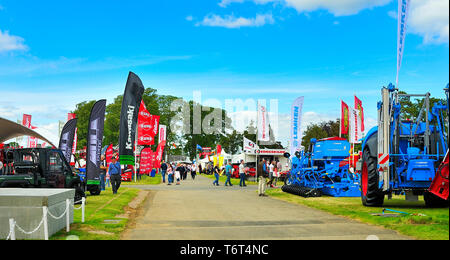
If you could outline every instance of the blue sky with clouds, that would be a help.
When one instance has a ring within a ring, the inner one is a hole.
[[[201,91],[203,100],[216,99],[224,104],[226,99],[278,99],[279,122],[288,122],[290,104],[297,96],[305,96],[305,124],[322,119],[338,118],[341,98],[352,105],[354,93],[363,101],[368,120],[376,118],[376,104],[382,86],[395,81],[396,70],[397,20],[397,1],[393,0],[205,0],[139,1],[135,0],[55,1],[0,0],[0,116],[15,120],[25,113],[33,114],[33,123],[54,132],[57,121],[66,119],[67,112],[73,109],[81,101],[105,98],[111,101],[116,96],[123,93],[128,71],[133,71],[141,77],[145,86],[157,89],[160,94],[170,94],[192,100],[193,91]],[[431,92],[432,96],[443,97],[443,89],[449,81],[449,45],[448,0],[411,0],[409,25],[399,87],[408,92]],[[290,132],[283,127],[280,131],[280,139],[286,140]]]

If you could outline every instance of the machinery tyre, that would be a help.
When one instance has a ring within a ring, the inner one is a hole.
[[[449,207],[449,200],[444,200],[440,198],[429,192],[425,192],[424,194],[424,198],[426,207],[433,208],[442,208]]]
[[[364,206],[373,207],[378,207],[383,205],[384,201],[384,194],[379,188],[379,181],[377,167],[378,162],[376,157],[372,157],[369,150],[368,145],[364,149],[362,161],[361,182],[360,186],[361,190],[361,196],[362,202]]]
[[[73,187],[75,190],[74,204],[80,204],[83,197],[86,197],[84,190],[82,186],[83,185],[78,184]]]
[[[100,195],[101,191],[101,189],[99,185],[89,185],[88,188],[89,191],[92,196],[96,196]]]

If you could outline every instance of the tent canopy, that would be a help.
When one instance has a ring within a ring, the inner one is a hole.
[[[45,137],[33,130],[21,125],[6,119],[0,117],[0,143],[17,137],[24,136],[29,136],[37,138],[42,140],[45,141],[51,145],[51,146],[56,147],[54,144]]]

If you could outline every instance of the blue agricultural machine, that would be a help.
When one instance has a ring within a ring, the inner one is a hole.
[[[423,195],[427,207],[443,207],[448,206],[448,197],[436,196],[430,187],[433,181],[439,174],[439,165],[444,162],[445,153],[448,153],[448,117],[448,106],[439,101],[430,109],[430,93],[415,95],[401,93],[392,84],[382,88],[382,99],[378,104],[378,126],[371,129],[366,136],[362,145],[362,157],[358,167],[361,174],[361,195],[363,206],[382,206],[386,195],[390,198],[394,195],[405,195],[407,200],[418,200],[418,196]],[[404,118],[402,103],[412,98],[421,99],[423,104],[418,115],[414,115],[410,118]],[[448,195],[448,170],[445,183],[441,191],[446,189]],[[446,90],[448,103],[448,84]]]
[[[291,171],[285,180],[285,185],[281,188],[285,192],[306,197],[320,197],[322,194],[335,197],[359,197],[361,193],[359,185],[359,174],[351,171],[349,162],[350,154],[350,144],[346,139],[335,137],[318,140],[312,139],[308,152],[302,151],[297,153],[291,160]]]

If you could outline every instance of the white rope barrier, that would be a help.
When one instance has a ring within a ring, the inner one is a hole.
[[[57,217],[52,214],[45,205],[43,208],[43,218],[35,229],[29,232],[25,231],[24,229],[17,225],[17,222],[12,218],[9,219],[10,230],[6,240],[16,240],[16,235],[15,231],[16,229],[26,235],[30,235],[36,232],[40,229],[43,224],[44,228],[44,240],[48,240],[49,235],[48,234],[48,216],[52,217],[53,219],[58,220],[66,216],[66,232],[70,232],[70,205],[75,210],[82,209],[82,223],[86,222],[85,221],[85,208],[86,200],[84,196],[81,201],[81,206],[77,208],[71,204],[71,200],[69,199],[66,200],[66,204],[65,211],[61,215]],[[79,203],[79,201],[75,203]]]

